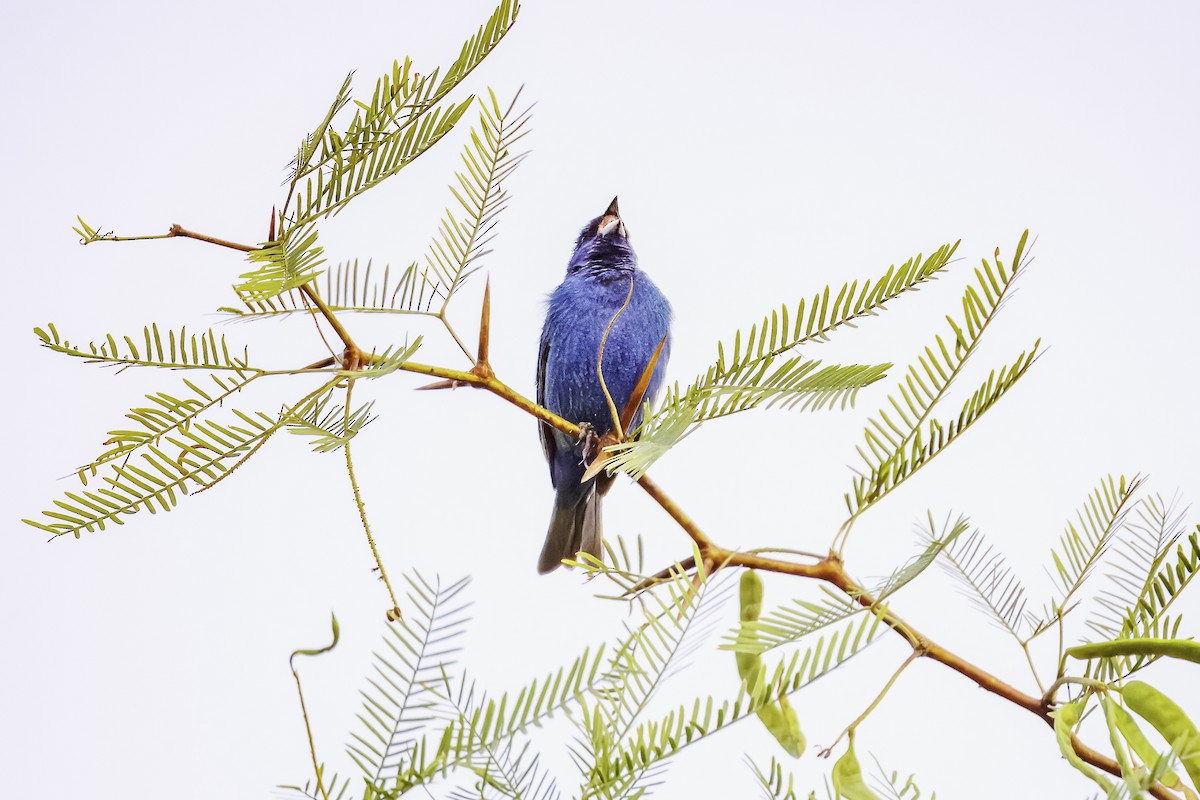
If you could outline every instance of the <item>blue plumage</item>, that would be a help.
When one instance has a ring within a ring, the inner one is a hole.
[[[598,436],[613,431],[612,416],[597,374],[597,362],[606,326],[629,297],[629,303],[613,324],[604,347],[603,376],[618,412],[623,409],[660,341],[667,337],[645,396],[652,402],[661,386],[670,347],[671,306],[638,265],[614,199],[604,214],[591,221],[580,233],[563,282],[550,296],[541,338],[537,375],[537,402],[567,420],[590,425]],[[612,483],[605,474],[580,483],[586,468],[583,445],[544,423],[538,424],[556,495],[552,516],[538,568],[542,574],[557,568],[562,560],[583,551],[602,558],[600,499]],[[642,413],[640,409],[630,427],[640,425]]]

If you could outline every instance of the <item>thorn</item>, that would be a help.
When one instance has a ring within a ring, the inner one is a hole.
[[[581,483],[585,483],[598,475],[604,470],[606,463],[610,460],[612,456],[607,454],[603,454],[591,462],[580,480]]]
[[[275,207],[273,205],[270,220],[268,237],[267,241],[271,242],[275,240],[275,229],[277,212]]]
[[[482,302],[477,360],[477,365],[488,365],[490,329],[490,274],[484,287],[485,291]]]
[[[453,389],[460,385],[459,381],[448,380],[444,380],[417,387],[417,390],[430,390]]]

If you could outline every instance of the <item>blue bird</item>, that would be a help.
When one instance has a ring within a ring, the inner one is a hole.
[[[604,213],[587,224],[577,238],[565,279],[550,296],[541,337],[537,371],[537,400],[540,405],[600,436],[613,431],[613,418],[596,369],[603,336],[615,314],[629,301],[612,326],[603,350],[603,377],[618,413],[623,409],[660,342],[664,344],[644,397],[652,403],[661,385],[670,347],[671,308],[665,297],[639,267],[615,198]],[[537,570],[544,574],[557,568],[563,560],[583,551],[602,559],[601,498],[611,486],[612,478],[602,473],[582,483],[586,467],[587,436],[578,441],[542,422],[539,431],[555,492],[554,508]],[[637,428],[643,416],[640,407],[629,428]]]

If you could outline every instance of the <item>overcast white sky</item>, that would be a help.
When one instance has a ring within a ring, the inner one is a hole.
[[[912,4],[534,3],[468,87],[536,101],[530,157],[510,183],[514,198],[486,267],[493,280],[493,363],[503,379],[530,394],[544,296],[560,279],[576,230],[616,194],[644,266],[676,307],[672,378],[688,379],[715,355],[715,342],[775,306],[962,237],[961,262],[936,285],[810,356],[904,363],[954,309],[971,266],[998,246],[1008,255],[1026,226],[1038,237],[1033,265],[992,332],[966,387],[1041,337],[1050,349],[1020,386],[965,439],[860,523],[846,558],[858,576],[882,575],[916,549],[912,525],[928,510],[969,514],[1027,580],[1035,607],[1048,596],[1047,558],[1066,517],[1105,473],[1148,474],[1150,489],[1192,503],[1199,495],[1195,319],[1200,67],[1195,51],[1200,13],[1194,4]],[[338,770],[383,621],[385,594],[375,582],[339,456],[309,455],[300,440],[275,440],[233,480],[156,518],[137,516],[120,530],[51,543],[16,521],[47,506],[145,391],[176,386],[177,375],[105,372],[37,349],[31,328],[53,320],[72,340],[139,331],[143,323],[213,325],[243,264],[235,254],[186,240],[79,248],[70,229],[76,215],[126,234],[162,232],[172,223],[239,241],[260,241],[297,139],[316,123],[348,70],[364,95],[392,60],[410,53],[423,71],[451,59],[491,6],[474,0],[450,4],[207,3],[25,4],[0,11],[6,181],[7,308],[0,321],[10,354],[3,498],[9,524],[0,542],[0,757],[8,797],[266,797],[311,771],[286,654],[325,641],[330,608],[342,619],[344,641],[335,653],[302,665],[320,756]],[[553,497],[532,421],[492,397],[466,392],[413,394],[414,380],[398,376],[368,387],[380,417],[355,444],[366,499],[389,570],[473,576],[474,622],[465,657],[484,686],[506,690],[617,631],[624,613],[566,571],[539,579],[533,571]],[[890,380],[846,413],[765,412],[713,424],[654,467],[660,483],[723,544],[824,549],[841,522],[855,444]],[[1083,797],[1091,786],[1060,759],[1048,728],[939,665],[919,662],[860,730],[859,747],[949,798]],[[328,255],[404,265],[422,252],[444,203],[465,127],[406,173],[321,229]],[[1021,655],[933,571],[897,599],[894,609],[945,645],[1031,691]],[[795,767],[803,787],[815,786],[831,765],[814,757],[866,705],[906,652],[901,641],[883,643],[795,702],[812,749]],[[679,757],[664,796],[748,796],[753,788],[741,754],[778,752],[753,720]],[[638,490],[622,484],[606,500],[606,531],[643,536],[656,563],[686,556],[688,540]],[[290,366],[322,355],[311,325],[300,319],[221,328],[263,359]],[[711,653],[678,679],[677,695],[733,693],[733,658]],[[421,329],[400,318],[349,320],[361,342],[386,345]],[[1161,668],[1154,677],[1196,711],[1195,673]],[[547,763],[573,786],[561,738],[546,737]],[[460,298],[461,329],[472,330],[481,282]],[[769,580],[768,601],[816,588]],[[432,330],[426,360],[454,357]]]

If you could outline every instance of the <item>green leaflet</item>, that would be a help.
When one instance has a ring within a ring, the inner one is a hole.
[[[769,800],[799,800],[795,787],[795,778],[790,773],[786,773],[783,767],[775,757],[771,757],[769,770],[764,771],[747,755],[746,762],[752,771],[762,790],[765,797]]]
[[[350,101],[350,76],[346,78],[328,112],[313,132],[305,137],[297,150],[287,198],[278,214],[279,236],[247,254],[255,269],[242,275],[235,290],[253,312],[256,304],[274,307],[270,299],[314,280],[324,260],[322,247],[317,246],[317,222],[341,211],[355,198],[394,176],[446,137],[476,100],[472,95],[461,101],[442,101],[489,54],[510,29],[519,11],[518,0],[503,0],[480,29],[465,42],[457,59],[442,73],[440,68],[418,77],[407,58],[378,80],[370,103],[357,102],[358,108],[346,128],[340,132],[332,127],[336,116]],[[443,241],[452,251],[461,228],[452,216],[450,226],[443,229]],[[88,239],[92,229],[85,227],[82,234]],[[444,289],[448,297],[453,287]]]
[[[1108,587],[1097,594],[1097,607],[1089,616],[1087,624],[1101,639],[1130,638],[1124,630],[1128,613],[1152,593],[1156,575],[1166,561],[1184,533],[1183,515],[1174,502],[1155,495],[1141,497],[1126,520],[1117,544],[1120,549],[1108,565]],[[1138,637],[1148,635],[1140,631]]]
[[[287,424],[288,432],[294,435],[308,437],[314,452],[326,453],[335,451],[345,446],[361,429],[375,419],[371,414],[374,401],[364,404],[349,414],[343,404],[330,404],[336,389],[332,389],[316,401],[304,416],[296,416]]]

